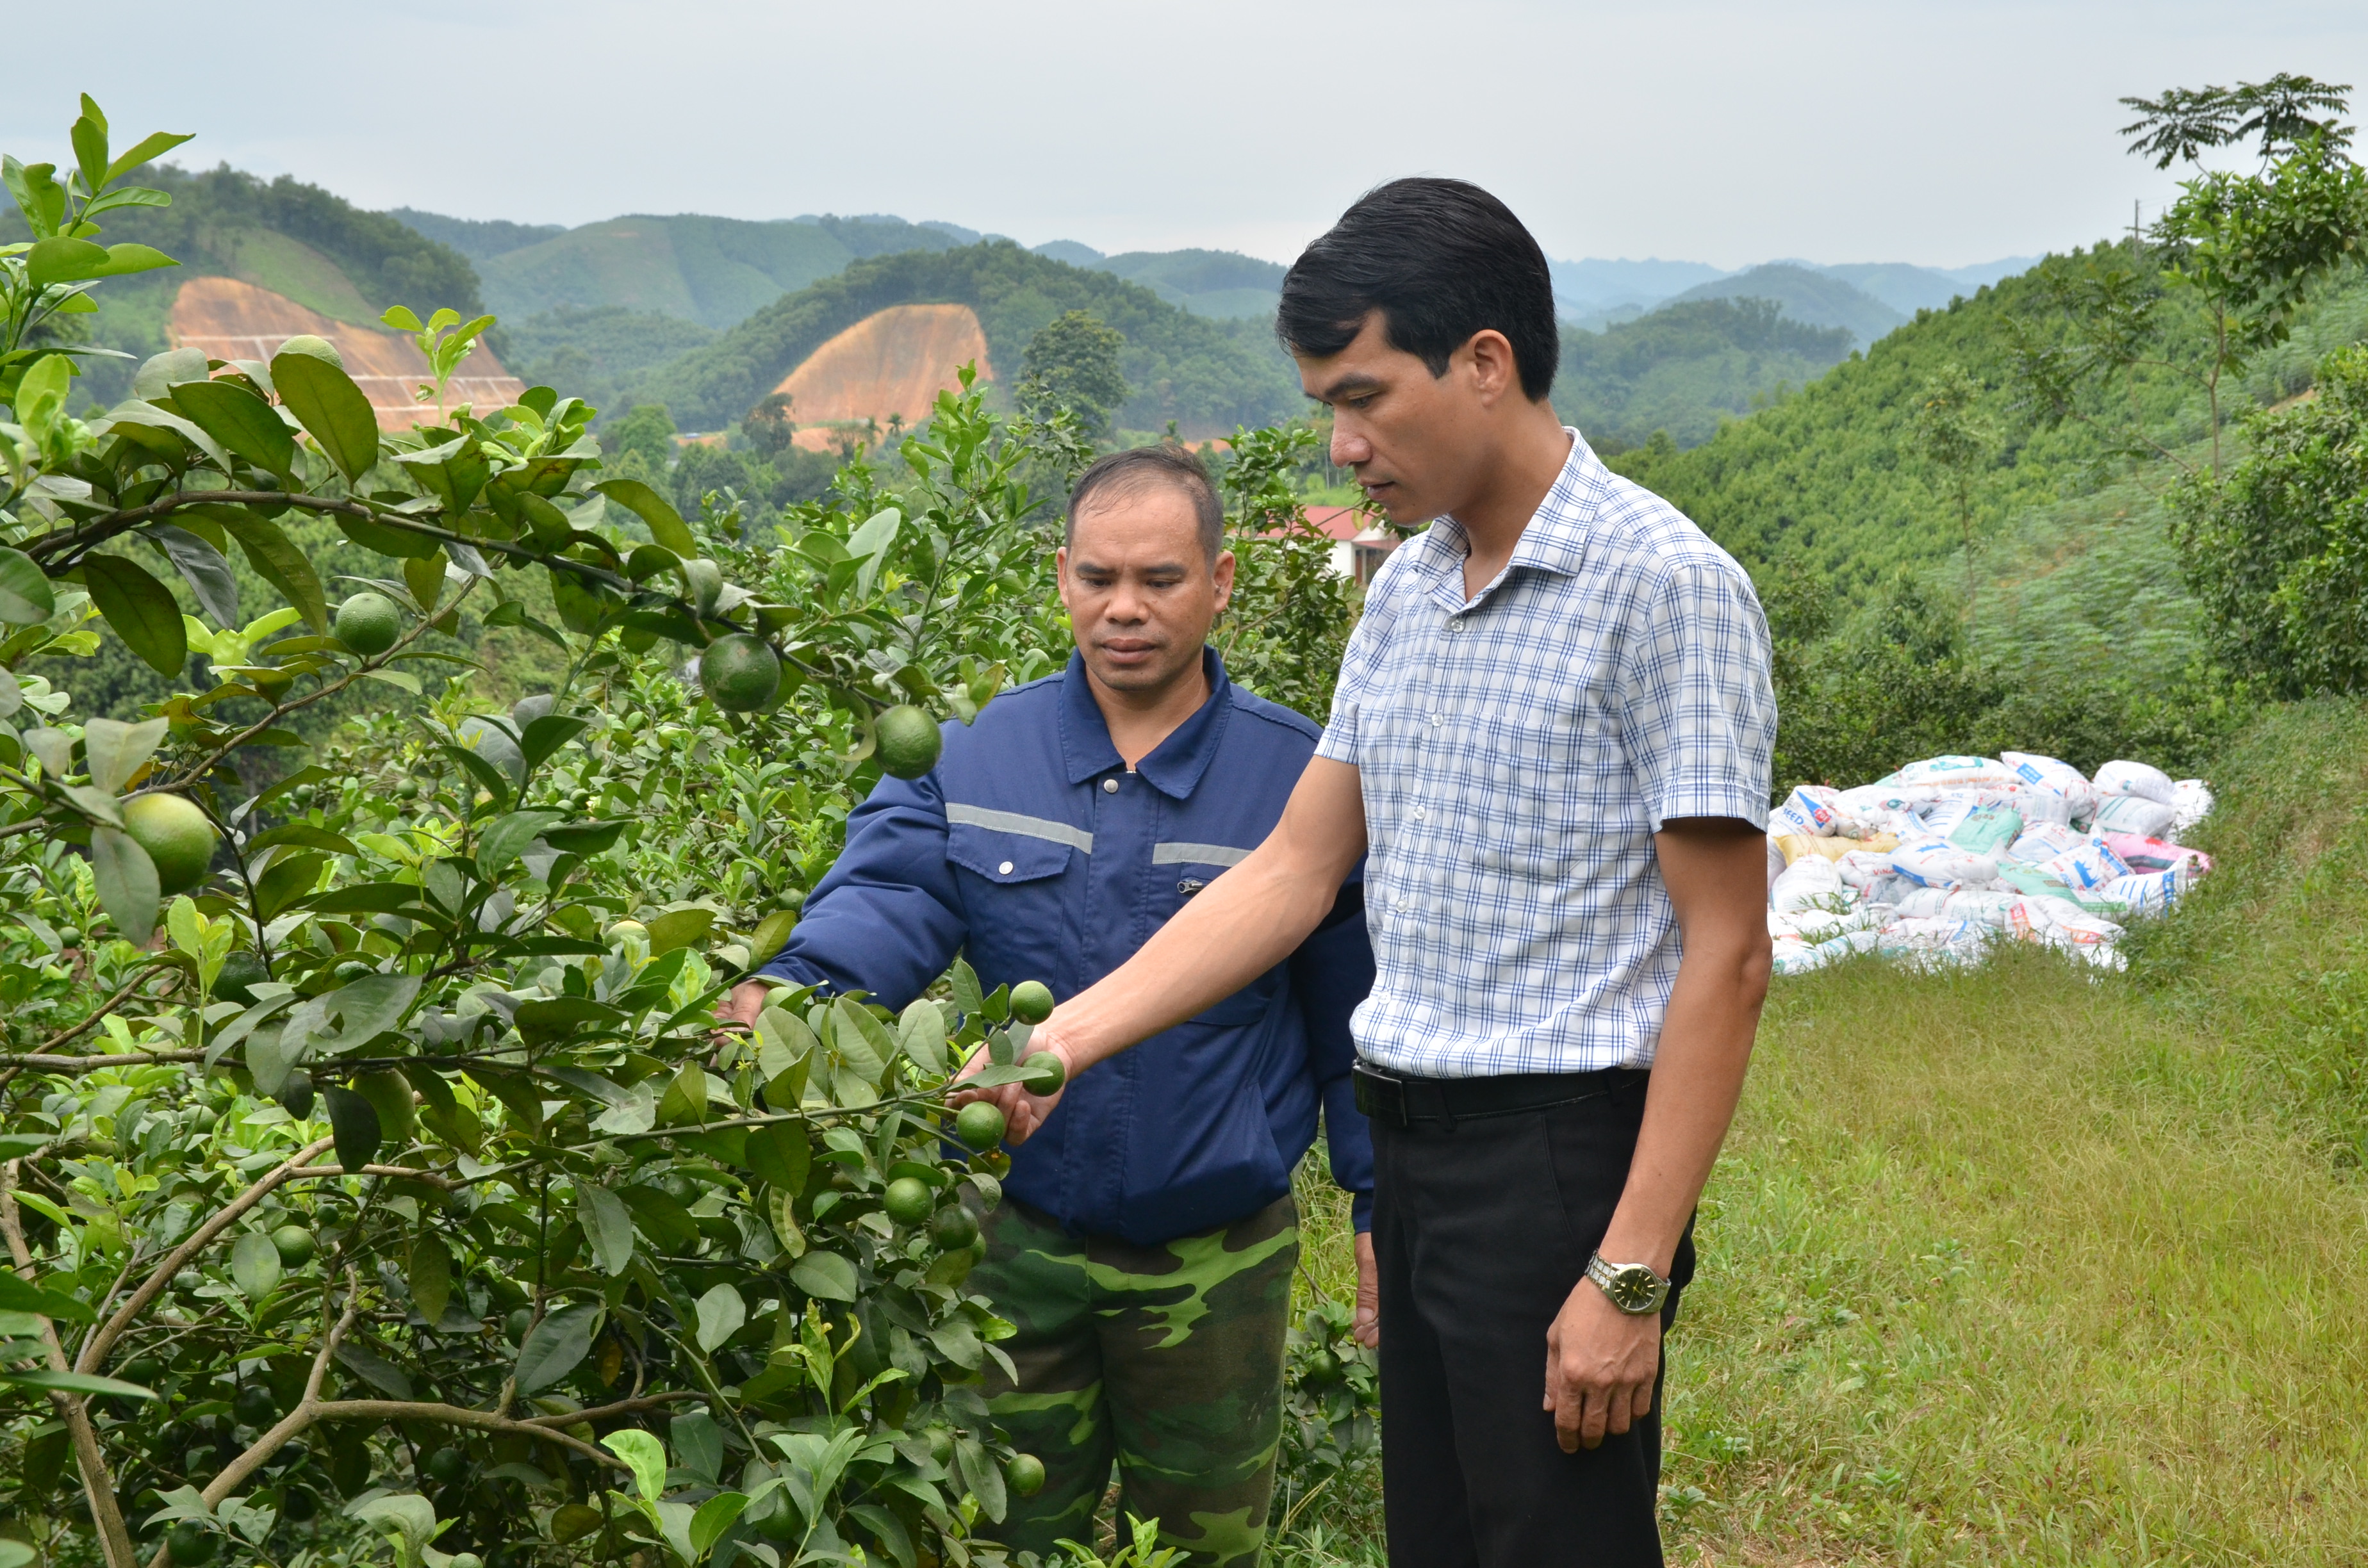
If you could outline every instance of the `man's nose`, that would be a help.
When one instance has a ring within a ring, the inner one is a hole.
[[[1105,605],[1102,618],[1110,622],[1131,625],[1138,623],[1147,619],[1148,611],[1147,602],[1133,585],[1122,582],[1113,588]]]
[[[1334,467],[1348,468],[1368,461],[1373,457],[1371,442],[1360,434],[1336,423],[1330,447],[1330,461]]]

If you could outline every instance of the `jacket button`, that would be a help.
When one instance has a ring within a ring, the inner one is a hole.
[[[999,874],[1008,875],[1014,870],[1014,862],[1007,860],[1000,863],[998,869]]]
[[[1115,794],[1121,789],[1118,779],[1114,777],[1104,779],[1103,789],[1106,793]]]

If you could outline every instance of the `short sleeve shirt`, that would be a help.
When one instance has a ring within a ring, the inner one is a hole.
[[[1374,580],[1347,653],[1320,755],[1359,767],[1368,830],[1367,916],[1379,977],[1352,1025],[1360,1054],[1382,1068],[1440,1078],[1650,1066],[1677,971],[1680,943],[1652,837],[1671,818],[1765,819],[1776,721],[1766,624],[1748,574],[1674,506],[1605,468],[1574,428],[1569,458],[1499,576],[1467,601],[1462,575],[1469,544],[1462,525],[1444,516],[1395,553]]]

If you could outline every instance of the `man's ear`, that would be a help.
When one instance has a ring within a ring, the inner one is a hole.
[[[1508,339],[1497,329],[1485,328],[1472,336],[1460,353],[1470,357],[1474,389],[1484,404],[1495,405],[1510,392],[1519,392],[1520,385],[1518,361]]]
[[[1235,579],[1237,565],[1235,558],[1231,551],[1221,551],[1214,562],[1212,571],[1215,585],[1215,607],[1218,614],[1222,614],[1228,606]]]
[[[1074,608],[1070,603],[1069,551],[1066,546],[1056,547],[1055,556],[1056,573],[1056,594],[1063,606],[1074,615]]]

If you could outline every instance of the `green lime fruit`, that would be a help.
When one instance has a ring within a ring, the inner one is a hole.
[[[998,1107],[988,1101],[976,1101],[963,1107],[957,1115],[954,1129],[957,1139],[967,1147],[978,1151],[991,1150],[1001,1142],[1007,1129],[1007,1118]]]
[[[378,1115],[381,1136],[391,1149],[410,1142],[416,1130],[414,1094],[410,1082],[403,1074],[393,1069],[358,1074],[351,1085],[355,1091],[370,1103]]]
[[[121,807],[125,831],[147,853],[155,869],[160,894],[168,897],[191,890],[204,881],[216,849],[217,838],[213,826],[198,805],[179,795],[149,794],[134,798]]]
[[[714,562],[700,557],[683,561],[681,570],[688,594],[699,614],[704,616],[712,614],[717,607],[724,583],[721,570]]]
[[[934,1213],[929,1225],[931,1240],[944,1251],[958,1251],[971,1246],[977,1239],[979,1228],[976,1219],[967,1208],[959,1203],[951,1203]]]
[[[174,1288],[185,1294],[193,1293],[204,1284],[203,1273],[194,1268],[186,1268],[176,1272],[173,1279]]]
[[[1056,1002],[1049,988],[1041,982],[1031,980],[1020,982],[1013,987],[1009,995],[1009,1006],[1012,1016],[1020,1021],[1032,1026],[1045,1021],[1053,1010]]]
[[[289,1223],[279,1227],[270,1233],[270,1240],[283,1265],[289,1267],[301,1267],[311,1260],[316,1252],[316,1242],[311,1232],[301,1225]]]
[[[271,979],[268,971],[258,955],[250,950],[241,949],[233,952],[226,958],[213,987],[213,995],[218,998],[249,1006],[256,1000],[252,989],[253,985]]]
[[[484,1560],[475,1553],[463,1551],[451,1556],[448,1561],[447,1568],[486,1568]]]
[[[1031,1496],[1042,1489],[1046,1480],[1046,1470],[1042,1460],[1032,1454],[1021,1452],[1014,1454],[1004,1461],[1005,1477],[1010,1491],[1020,1496]]]
[[[383,595],[367,591],[351,596],[338,608],[333,621],[333,634],[352,651],[368,658],[387,653],[400,641],[404,631],[404,614],[399,606]]]
[[[319,1510],[319,1498],[310,1488],[300,1485],[290,1485],[284,1491],[281,1502],[282,1518],[298,1523],[306,1522],[317,1517]]]
[[[261,1384],[250,1382],[240,1385],[232,1402],[233,1413],[239,1424],[249,1426],[267,1427],[276,1421],[280,1414],[277,1403],[268,1388]]]
[[[703,691],[716,708],[728,712],[750,712],[763,709],[773,699],[780,681],[780,661],[770,646],[761,639],[746,633],[734,633],[717,639],[700,656],[700,678]]]
[[[394,793],[396,799],[406,801],[416,800],[420,793],[420,787],[417,781],[413,779],[404,779],[395,787]]]
[[[71,925],[58,927],[57,932],[61,949],[69,949],[78,948],[81,944],[84,933],[77,927]]]
[[[315,1086],[310,1074],[299,1068],[290,1074],[275,1097],[290,1115],[300,1120],[309,1119],[315,1097]]]
[[[300,334],[288,338],[278,350],[278,354],[301,353],[321,359],[342,369],[344,365],[341,354],[333,343],[316,335]]]
[[[514,1342],[522,1343],[532,1323],[532,1314],[529,1309],[521,1307],[512,1311],[506,1316],[504,1324],[506,1335]]]
[[[347,984],[377,971],[375,966],[369,961],[359,959],[347,959],[335,965],[332,971],[332,978],[340,985]]]
[[[1050,1096],[1061,1090],[1065,1082],[1065,1070],[1061,1058],[1050,1051],[1035,1053],[1020,1063],[1027,1075],[1022,1081],[1029,1093],[1042,1096]]]
[[[466,1474],[469,1467],[466,1453],[458,1447],[447,1446],[432,1450],[424,1462],[425,1472],[433,1480],[440,1483],[449,1484],[458,1482]]]
[[[912,1176],[904,1176],[892,1181],[883,1194],[883,1206],[890,1218],[900,1225],[911,1226],[920,1224],[928,1219],[934,1207],[934,1193],[927,1184]]]
[[[166,1544],[170,1562],[179,1568],[195,1568],[211,1562],[217,1550],[217,1543],[213,1536],[194,1521],[185,1519],[174,1525],[168,1533]]]
[[[620,942],[628,937],[635,937],[646,942],[648,936],[647,926],[638,920],[624,919],[612,923],[603,933],[611,943]]]
[[[876,752],[883,770],[897,778],[910,779],[922,778],[937,764],[943,744],[938,723],[920,709],[907,703],[885,710],[874,722]]]

